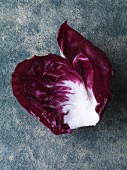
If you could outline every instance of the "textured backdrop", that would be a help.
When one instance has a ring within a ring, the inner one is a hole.
[[[127,0],[72,0],[18,0],[0,0],[0,169],[3,170],[83,170],[127,170],[127,83]],[[95,44],[106,52],[112,64],[114,72],[114,76],[112,84],[113,97],[100,123],[95,127],[82,128],[75,130],[72,134],[68,134],[59,136],[54,135],[47,129],[35,118],[28,114],[19,104],[12,93],[11,84],[11,75],[16,65],[20,62],[33,55],[44,55],[50,53],[54,53],[59,54],[59,51],[56,39],[56,33],[61,24],[67,19],[70,25]]]

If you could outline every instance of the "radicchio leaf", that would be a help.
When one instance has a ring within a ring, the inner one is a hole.
[[[15,96],[18,100],[21,105],[31,114],[39,118],[39,120],[55,134],[57,135],[65,133],[70,133],[71,131],[70,127],[66,124],[64,122],[63,118],[66,113],[67,115],[67,111],[63,113],[62,109],[65,102],[69,100],[67,96],[67,94],[71,93],[69,87],[64,84],[64,81],[70,81],[74,83],[78,82],[79,84],[82,82],[82,78],[80,76],[74,69],[71,63],[70,63],[65,59],[59,56],[51,54],[50,54],[46,56],[40,56],[42,57],[35,56],[18,64],[12,76],[12,84],[13,92]]]
[[[101,118],[103,111],[107,105],[111,97],[110,85],[112,76],[112,68],[107,56],[104,52],[95,46],[88,40],[68,25],[66,20],[66,22],[62,24],[59,30],[57,39],[60,49],[61,54],[66,58],[73,64],[75,68],[80,74],[83,79],[87,89],[89,88],[92,89],[94,95],[97,102],[96,110]]]

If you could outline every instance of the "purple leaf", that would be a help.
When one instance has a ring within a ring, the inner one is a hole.
[[[64,123],[63,118],[67,113],[62,110],[64,104],[68,102],[69,98],[68,99],[67,94],[72,93],[70,92],[71,88],[67,86],[66,86],[64,82],[66,82],[70,81],[74,83],[78,82],[79,84],[82,83],[82,79],[79,74],[75,71],[71,63],[70,63],[65,59],[56,55],[50,54],[46,56],[40,56],[42,57],[35,56],[18,64],[12,76],[12,84],[13,92],[15,96],[18,100],[21,105],[31,114],[39,118],[40,121],[52,131],[56,135],[64,133],[70,133],[71,131],[70,127],[66,124]]]
[[[96,110],[101,118],[102,111],[104,110],[108,103],[111,97],[110,85],[112,77],[112,68],[108,58],[105,53],[95,46],[88,40],[68,25],[66,20],[66,22],[62,24],[59,30],[57,39],[60,49],[61,54],[67,58],[74,66],[75,68],[80,74],[83,79],[86,86],[86,88],[90,88],[93,92],[96,100],[97,102]]]

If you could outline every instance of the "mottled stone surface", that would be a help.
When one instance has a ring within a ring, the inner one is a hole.
[[[3,170],[83,170],[127,170],[127,84],[127,0],[72,0],[4,0],[0,0],[0,169]],[[114,77],[112,85],[113,97],[105,113],[101,122],[95,127],[82,128],[74,131],[73,134],[57,136],[54,135],[47,129],[35,118],[29,115],[19,104],[12,93],[11,86],[11,75],[17,63],[33,55],[44,55],[50,53],[60,54],[56,40],[56,33],[60,25],[68,19],[70,25],[91,41],[96,45],[104,50],[108,55],[113,67],[114,73]]]

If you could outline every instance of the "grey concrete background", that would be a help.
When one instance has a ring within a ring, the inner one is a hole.
[[[127,83],[127,0],[62,0],[0,0],[0,169],[3,170],[83,170],[127,170]],[[113,97],[105,113],[101,122],[95,127],[82,128],[74,131],[73,134],[57,136],[54,135],[47,129],[35,118],[29,115],[19,104],[12,93],[11,84],[11,75],[16,65],[21,61],[33,55],[44,55],[51,52],[59,55],[59,51],[56,39],[56,33],[60,25],[68,19],[70,25],[95,44],[106,52],[112,64],[114,72],[114,76],[112,84]]]

